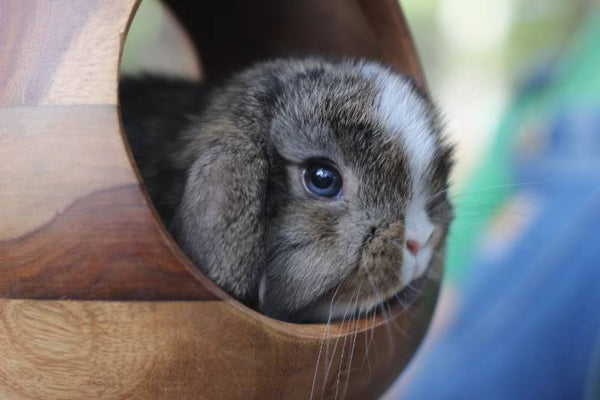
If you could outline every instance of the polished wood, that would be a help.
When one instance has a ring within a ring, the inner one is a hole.
[[[382,393],[409,361],[425,332],[435,305],[440,280],[433,278],[410,310],[392,309],[388,318],[360,319],[329,325],[295,325],[269,319],[231,299],[198,271],[173,242],[149,202],[122,135],[117,97],[118,64],[125,34],[138,2],[134,0],[0,0],[0,283],[0,399],[156,399],[373,398]],[[415,52],[399,7],[394,0],[344,0],[189,2],[173,0],[170,4],[193,35],[210,79],[216,79],[255,60],[288,54],[318,54],[380,58],[423,82]]]
[[[117,104],[117,82],[120,54],[129,20],[138,0],[100,1],[1,0],[0,5],[0,106],[66,104]]]
[[[92,1],[80,2],[37,0],[24,2],[15,0],[0,2],[0,37],[7,39],[0,53],[1,92],[0,99],[0,296],[46,299],[214,299],[216,288],[194,268],[171,240],[153,213],[124,143],[120,125],[117,101],[118,63],[126,29],[136,5],[135,1]]]
[[[117,107],[110,105],[71,105],[67,106],[17,106],[0,108],[0,193],[3,212],[0,221],[0,297],[71,299],[143,299],[147,300],[170,299],[213,299],[217,296],[206,287],[214,287],[198,273],[170,240],[149,206],[129,159],[120,132]]]
[[[218,80],[234,71],[254,62],[273,57],[302,56],[316,54],[333,57],[357,57],[381,60],[412,76],[420,85],[424,85],[424,80],[412,40],[397,0],[253,0],[207,1],[165,0],[182,22],[195,42],[208,79]]]
[[[346,327],[300,326],[274,322],[257,314],[250,315],[223,301],[166,302],[129,302],[0,300],[0,398],[45,400],[68,399],[291,399],[330,398],[375,399],[406,364],[427,324],[415,324],[409,319],[401,319],[391,326],[377,322],[372,330],[354,321],[348,322]]]

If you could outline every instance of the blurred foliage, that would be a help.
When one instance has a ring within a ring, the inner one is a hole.
[[[507,192],[496,187],[510,182],[508,161],[511,157],[510,132],[516,129],[513,116],[522,104],[507,106],[532,70],[551,65],[565,54],[574,50],[569,48],[582,21],[592,6],[597,6],[597,2],[577,0],[567,2],[559,0],[531,1],[520,0],[492,1],[470,0],[400,0],[404,9],[420,53],[432,95],[437,101],[448,123],[448,133],[458,146],[458,162],[453,189],[457,211],[457,216],[449,241],[447,277],[454,281],[461,281],[467,271],[466,267],[487,221],[498,208]],[[557,90],[554,96],[560,98],[567,96],[566,90]]]

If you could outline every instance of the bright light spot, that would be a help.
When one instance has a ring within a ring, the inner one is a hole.
[[[509,30],[513,7],[513,0],[507,0],[499,1],[495,0],[441,0],[438,15],[442,32],[449,43],[455,42],[472,50],[485,50],[490,47],[498,47],[506,38]]]

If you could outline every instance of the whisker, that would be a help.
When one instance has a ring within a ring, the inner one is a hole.
[[[333,304],[336,297],[340,288],[345,280],[344,278],[338,285],[332,297],[330,304],[328,319],[326,323],[326,327],[323,334],[320,345],[316,363],[311,389],[310,400],[314,399],[313,398],[316,382],[316,378],[318,373],[322,351],[325,343],[325,339],[329,331],[331,325]]]
[[[327,367],[325,371],[324,381],[321,397],[323,398],[325,394],[326,389],[330,371],[334,361],[337,348],[340,338],[339,334],[336,338],[332,352],[331,356],[328,363],[327,362]],[[352,302],[348,302],[348,304],[345,309],[341,324],[340,323],[340,328],[343,328]],[[326,349],[326,354],[328,354],[329,342]],[[342,358],[343,356],[343,348],[342,350]]]
[[[459,197],[473,194],[482,193],[486,193],[494,190],[498,190],[502,189],[519,187],[546,184],[551,182],[551,179],[544,179],[542,180],[532,181],[509,183],[510,184],[496,185],[490,186],[477,189],[466,192],[455,194],[451,197]]]
[[[342,368],[344,364],[344,356],[346,348],[346,344],[348,337],[345,333],[343,343],[341,349],[341,354],[338,368],[338,372],[336,380],[336,388],[335,395],[334,399],[337,399],[341,376],[342,378]],[[354,308],[353,306],[351,310],[355,310],[357,306],[360,293],[360,285],[356,293],[356,297],[353,296],[350,301],[350,304],[354,304]],[[352,314],[348,315],[351,317]],[[346,315],[343,317],[346,318]]]
[[[439,191],[433,195],[429,196],[430,197],[425,198],[424,202],[426,203],[447,192],[451,189],[450,188],[446,188],[444,189]]]
[[[353,357],[355,350],[356,342],[358,334],[358,325],[360,317],[360,311],[356,319],[355,325],[353,331],[353,335],[354,335],[350,351],[350,355],[348,365],[346,378],[342,395],[342,398],[345,398],[349,384],[350,376],[352,369],[352,363]],[[359,293],[362,286],[362,282],[359,286],[357,293]],[[359,296],[357,294],[357,307],[358,307]]]
[[[365,354],[363,360],[361,364],[361,368],[363,367],[365,362],[367,362],[368,369],[369,373],[369,382],[372,378],[372,370],[370,361],[369,357],[369,353],[373,340],[375,327],[376,315],[376,311],[374,310],[369,311],[371,314],[371,322],[369,330],[364,334],[365,342]]]
[[[337,398],[340,380],[342,367],[343,366],[344,356],[348,335],[344,334],[344,339],[341,347],[341,351],[338,368],[338,371],[336,379],[336,385],[335,398]],[[342,326],[346,320],[352,314],[348,314],[349,308],[351,311],[355,308],[349,306],[355,303],[354,296],[352,296],[345,311],[343,319]],[[358,290],[355,298],[358,300]],[[336,341],[339,340],[339,335]],[[349,319],[349,323],[351,323],[350,321]],[[333,357],[332,360],[333,362]]]
[[[378,288],[373,281],[370,271],[366,271],[369,283],[372,287],[373,291],[377,298],[377,304],[376,308],[380,309],[386,323],[384,324],[386,328],[388,338],[391,347],[392,335],[391,328],[387,322],[389,319],[387,312],[383,309],[382,304],[384,299],[380,292]]]
[[[392,317],[392,314],[388,304],[384,302],[380,305],[385,309],[388,316],[385,321],[386,325],[390,327],[390,331],[392,327],[393,328],[404,337],[407,339],[411,338],[409,334],[398,325],[398,323],[395,318]],[[394,348],[395,346],[394,342],[392,341],[390,345],[391,348]]]

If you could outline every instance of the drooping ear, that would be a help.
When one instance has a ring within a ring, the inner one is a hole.
[[[268,180],[269,163],[266,145],[260,140],[255,141],[246,136],[239,137],[225,134],[203,148],[188,173],[183,195],[170,226],[170,230],[187,255],[214,281],[226,291],[247,304],[252,304],[255,300],[258,288],[258,280],[265,261],[265,249],[264,240],[266,205],[266,191]]]

